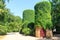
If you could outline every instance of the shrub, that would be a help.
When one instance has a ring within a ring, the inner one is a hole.
[[[31,29],[26,27],[26,29],[25,27],[22,31],[24,35],[30,35],[31,31]]]
[[[5,26],[0,25],[0,35],[8,34],[7,33],[7,27]]]

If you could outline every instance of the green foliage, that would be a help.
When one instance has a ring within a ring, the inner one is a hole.
[[[31,31],[31,29],[26,27],[26,29],[25,27],[22,31],[24,35],[30,35]]]
[[[7,27],[5,26],[0,25],[0,35],[8,34],[7,33]]]
[[[28,10],[24,10],[23,13],[23,21],[28,21],[29,23],[32,22],[34,23],[34,19],[35,15],[33,10],[27,9]]]
[[[59,0],[52,0],[53,3],[55,3],[59,2]]]
[[[56,27],[58,27],[60,23],[59,19],[60,21],[60,0],[52,0],[51,4],[52,2],[52,12],[51,10],[52,18],[53,26]]]
[[[11,33],[13,30],[13,32],[18,31],[18,26],[15,22],[11,22],[12,23],[9,23],[8,29],[9,29]]]
[[[29,10],[24,10],[23,13],[23,22],[26,22],[26,26],[24,24],[24,27],[27,27],[25,26],[29,27],[30,28],[31,27],[32,30],[34,26],[30,26],[28,25],[31,23],[34,23],[35,21],[35,14],[33,10],[31,10],[27,9]],[[28,16],[27,17],[27,15],[28,15]],[[32,25],[33,24],[31,24],[31,25]]]
[[[56,26],[60,27],[60,1],[56,6],[56,17],[57,21],[56,19],[57,23],[56,21]]]
[[[22,20],[19,16],[15,16],[11,13],[9,9],[4,6],[6,6],[5,3],[6,0],[1,0],[0,1],[0,26],[1,24],[0,29],[0,36],[2,34],[6,34],[8,32],[16,32],[20,30],[21,28]],[[6,1],[10,1],[8,0]]]
[[[51,14],[51,6],[50,2],[44,1],[42,2],[40,2],[36,4],[34,8],[35,8],[35,25],[39,26],[40,27],[44,27],[44,29],[49,28],[51,29],[52,25],[51,16],[50,12]],[[49,26],[48,27],[48,25],[49,25]]]
[[[33,10],[30,10],[30,9],[26,10],[23,11],[23,22],[24,23],[22,27],[21,32],[19,32],[25,34],[25,35],[33,35],[33,32],[35,32],[33,31],[34,30],[34,21],[36,20],[34,18],[35,18],[35,14]],[[24,33],[26,31],[26,33]],[[24,30],[26,30],[24,31]],[[29,29],[29,30],[28,30]],[[31,32],[31,33],[30,33]]]
[[[21,27],[22,21],[20,17],[16,16],[15,18],[11,19],[10,18],[10,22],[8,19],[9,24],[8,22],[8,29],[11,29],[8,31],[12,32],[16,32],[19,31]]]
[[[51,2],[50,0],[52,7],[51,5],[52,9],[51,11],[52,17],[53,27],[56,28],[57,31],[60,31],[59,29],[60,27],[60,0],[52,0]]]

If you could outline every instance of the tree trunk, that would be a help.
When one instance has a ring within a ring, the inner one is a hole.
[[[36,27],[36,28],[35,32],[36,30],[35,36],[39,38],[40,38],[40,28],[38,27]]]
[[[36,34],[35,32],[36,37],[40,38],[43,37],[41,38],[45,37],[45,33],[43,29],[41,28],[43,27],[36,27]]]
[[[46,37],[48,38],[52,38],[53,36],[52,30],[46,29]]]

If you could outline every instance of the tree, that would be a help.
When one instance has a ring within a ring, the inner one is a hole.
[[[52,20],[54,29],[56,29],[56,30],[59,34],[60,29],[59,31],[60,28],[59,23],[60,25],[60,20],[59,22],[60,18],[59,19],[60,15],[60,10],[59,12],[60,8],[59,5],[60,7],[59,3],[60,5],[60,0],[52,0],[51,2],[50,0],[52,7],[52,11],[51,12],[52,16]]]
[[[42,2],[40,2],[36,4],[34,8],[35,8],[35,26],[40,28],[43,27],[45,29],[52,29],[52,25],[51,16],[51,6],[50,2],[44,1]],[[39,28],[39,30],[40,30],[40,29]]]
[[[50,29],[52,27],[51,16],[51,4],[48,2],[39,2],[41,3],[37,3],[35,6],[35,21],[37,26],[41,27],[41,26],[45,28],[46,30],[47,27],[46,26],[49,22],[51,26],[50,25]],[[47,4],[47,8],[46,6]]]
[[[1,29],[0,32],[0,36],[2,34],[6,34],[7,32],[7,27],[5,25],[4,18],[5,20],[5,15],[7,12],[7,8],[5,6],[5,0],[0,0],[0,26],[1,24],[0,29]]]
[[[20,30],[22,22],[22,19],[18,16],[14,16],[8,8],[6,8],[6,6],[5,2],[6,0],[1,0],[0,1],[0,26],[1,24],[0,29],[1,29],[0,32],[1,30],[0,35],[2,34],[6,34],[8,32],[13,32],[14,31],[15,32]],[[6,1],[10,1],[8,0]]]
[[[24,25],[22,26],[22,30],[26,29],[25,31],[27,31],[26,33],[24,31],[22,32],[27,35],[29,34],[26,34],[28,31],[28,29],[30,30],[29,35],[32,35],[33,35],[34,31],[34,22],[35,18],[34,20],[35,15],[33,10],[27,9],[28,10],[24,10],[23,13],[23,21]],[[27,29],[26,28],[27,26]]]

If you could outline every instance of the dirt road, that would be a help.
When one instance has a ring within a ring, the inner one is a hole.
[[[28,36],[24,36],[18,33],[8,33],[8,35],[2,36],[0,36],[0,40],[36,40],[39,39],[34,37]]]
[[[26,36],[22,35],[17,32],[13,32],[15,33],[8,33],[7,35],[1,36],[0,34],[0,40],[47,40],[49,39],[43,39],[30,36]],[[53,38],[49,40],[51,40],[53,39],[56,40],[60,40],[60,37],[51,37]]]

